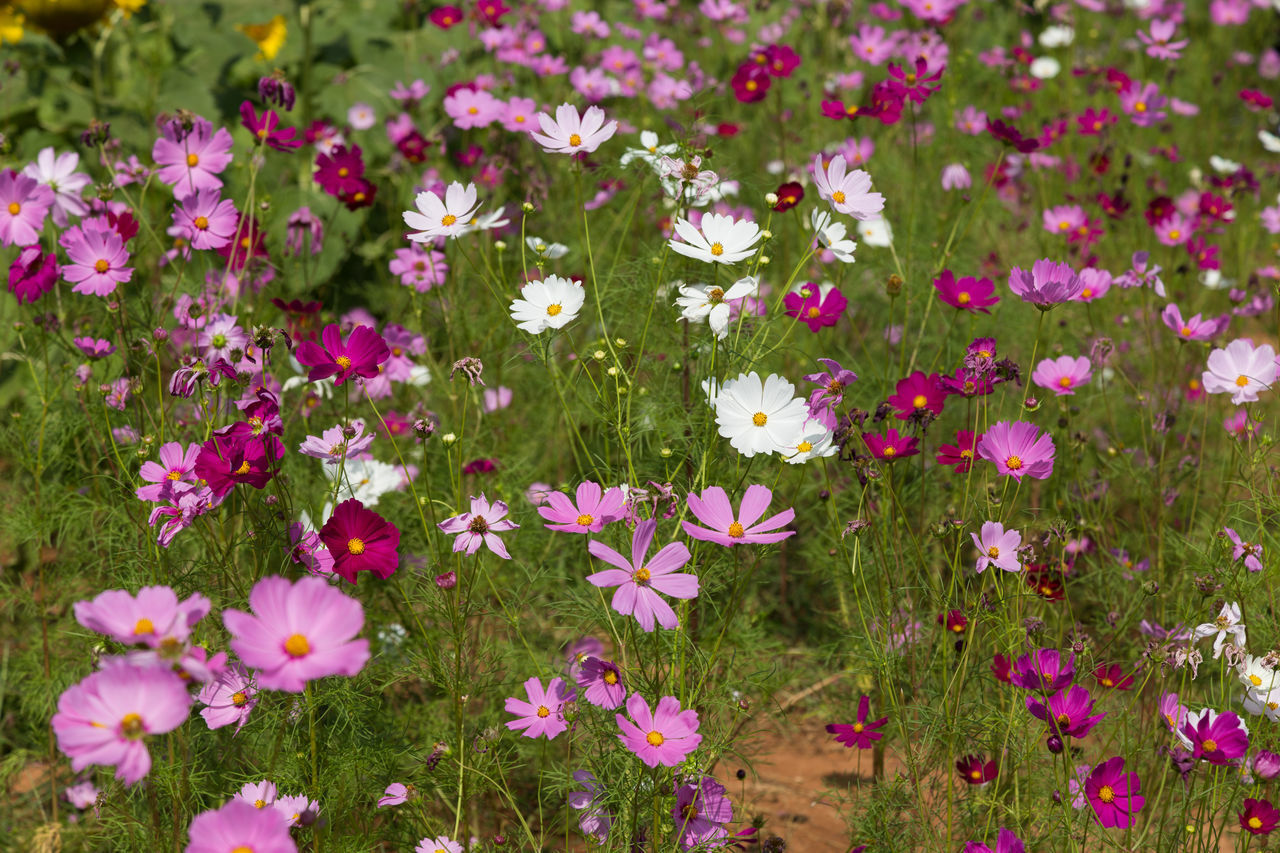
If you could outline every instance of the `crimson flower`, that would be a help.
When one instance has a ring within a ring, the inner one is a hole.
[[[849,748],[870,749],[874,742],[880,740],[883,736],[878,730],[888,723],[887,717],[872,721],[867,720],[869,709],[869,698],[864,694],[859,701],[859,708],[856,721],[851,724],[829,724],[825,727],[827,732],[835,735],[837,741],[844,744]]]
[[[294,139],[297,128],[279,129],[279,117],[275,111],[267,109],[260,118],[249,100],[242,102],[240,110],[243,126],[254,135],[259,144],[264,144],[276,150],[286,152],[298,149],[305,141],[301,138]]]
[[[967,784],[975,786],[982,786],[995,779],[997,775],[997,766],[995,760],[986,761],[984,755],[966,755],[955,762],[956,770]]]
[[[780,212],[788,210],[796,206],[804,197],[804,190],[802,185],[797,182],[787,182],[779,186],[775,193],[778,199],[777,203],[773,207],[774,212]]]
[[[349,499],[338,504],[319,534],[334,559],[333,571],[352,584],[356,583],[356,572],[366,571],[380,579],[388,579],[396,570],[399,563],[398,547],[400,536],[399,530],[377,513],[366,508],[359,500]]]
[[[244,435],[213,436],[202,447],[195,461],[195,471],[198,478],[205,481],[216,497],[223,497],[238,483],[244,483],[261,490],[275,475],[275,462],[283,456],[284,450],[283,444],[274,435],[266,434],[260,436]]]
[[[348,340],[344,345],[339,325],[330,323],[322,332],[322,346],[309,341],[303,342],[298,348],[296,356],[300,364],[311,367],[307,380],[313,382],[336,374],[335,385],[341,385],[354,375],[370,379],[379,376],[379,366],[390,358],[390,350],[385,340],[369,326],[358,325],[352,330]]]

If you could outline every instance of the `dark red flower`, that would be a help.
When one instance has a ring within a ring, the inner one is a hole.
[[[1266,799],[1261,800],[1246,798],[1243,803],[1244,809],[1239,815],[1240,824],[1242,829],[1254,835],[1269,835],[1280,821],[1280,812]]]
[[[364,325],[357,325],[351,332],[348,341],[344,344],[338,324],[330,324],[322,331],[322,346],[307,340],[299,346],[296,356],[300,364],[311,367],[307,378],[310,382],[336,375],[335,385],[340,385],[354,376],[373,378],[379,374],[379,365],[390,359],[390,350],[385,340],[373,329]]]
[[[995,296],[995,286],[992,280],[988,278],[978,279],[970,275],[957,280],[951,270],[944,270],[933,282],[938,294],[939,299],[952,307],[972,313],[989,313],[989,307],[999,303],[999,297]]]
[[[778,199],[777,203],[773,207],[774,212],[780,212],[788,210],[796,206],[804,197],[805,193],[802,185],[797,182],[787,182],[779,186],[775,193]]]
[[[399,566],[398,546],[400,537],[399,530],[377,513],[366,508],[357,499],[350,499],[338,504],[318,534],[334,559],[334,572],[354,585],[357,572],[366,571],[381,579],[388,579]]]
[[[937,618],[938,623],[944,625],[947,631],[954,633],[958,635],[962,634],[967,630],[968,620],[962,611],[958,609],[953,609],[944,614],[939,614]]]
[[[1120,664],[1111,664],[1110,666],[1104,665],[1097,666],[1092,672],[1093,676],[1100,686],[1120,690],[1131,690],[1134,683],[1134,675],[1126,674]]]
[[[243,126],[251,132],[259,144],[264,144],[276,150],[286,152],[298,149],[305,141],[301,138],[295,138],[296,128],[279,129],[279,115],[274,110],[266,109],[260,118],[249,100],[242,102],[240,110]]]
[[[975,786],[982,786],[995,779],[997,775],[997,766],[994,760],[986,761],[984,755],[967,755],[957,760],[955,766],[958,773],[967,784]]]
[[[992,673],[998,681],[1008,684],[1012,684],[1011,675],[1011,659],[1005,655],[997,653],[994,657],[993,662],[990,668]]]
[[[1022,133],[1015,128],[998,119],[988,122],[987,131],[991,136],[1012,147],[1020,153],[1029,153],[1038,149],[1039,144],[1036,140],[1024,137]]]
[[[254,217],[238,212],[237,225],[234,239],[217,250],[218,254],[228,261],[228,267],[231,272],[239,275],[254,257],[266,257],[268,252],[265,246],[263,229]]]
[[[363,162],[361,149],[354,145],[349,149],[342,145],[336,145],[327,153],[320,153],[317,158],[317,169],[314,179],[327,194],[340,197],[345,193],[352,193],[361,188],[365,166]]]
[[[56,255],[52,252],[47,255],[43,254],[38,245],[33,244],[22,248],[10,267],[9,274],[9,289],[16,297],[19,304],[35,302],[38,298],[52,289],[58,278],[58,267]]]
[[[936,458],[939,464],[953,466],[957,474],[963,474],[968,472],[975,458],[976,446],[982,437],[981,433],[976,434],[967,430],[961,430],[956,433],[955,445],[941,445],[937,452]]]
[[[801,64],[801,59],[795,51],[787,46],[774,44],[764,50],[765,67],[770,75],[781,78],[790,77],[792,72]]]

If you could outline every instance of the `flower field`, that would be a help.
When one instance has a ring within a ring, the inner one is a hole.
[[[1280,0],[480,0],[452,5],[414,0],[10,0],[0,3],[0,256],[9,272],[0,300],[0,849],[44,853],[427,853],[729,850],[768,853],[1280,850],[1280,611],[1277,607],[1277,348],[1280,344]]]

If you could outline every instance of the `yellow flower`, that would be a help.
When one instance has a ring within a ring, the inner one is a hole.
[[[121,11],[126,19],[136,12],[146,5],[147,0],[112,0]]]
[[[0,43],[17,43],[23,38],[25,18],[10,8],[0,8]]]
[[[287,33],[286,21],[283,15],[276,15],[268,22],[261,24],[254,24],[236,25],[236,29],[246,35],[258,45],[259,49],[258,60],[271,60],[276,57],[284,43]]]

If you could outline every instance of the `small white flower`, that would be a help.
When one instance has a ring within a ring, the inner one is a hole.
[[[870,219],[858,223],[857,230],[862,242],[869,246],[878,247],[886,247],[892,245],[893,241],[892,231],[887,220],[881,219]]]
[[[640,148],[626,150],[620,159],[620,165],[625,166],[638,159],[655,168],[660,158],[676,153],[679,149],[678,145],[674,143],[660,145],[658,135],[652,131],[641,131],[640,136]]]
[[[723,339],[727,336],[730,316],[730,302],[756,293],[758,289],[758,279],[748,276],[737,281],[726,290],[717,286],[701,285],[684,285],[680,287],[681,296],[676,300],[676,304],[682,308],[682,317],[688,322],[700,322],[705,320],[718,339]]]
[[[349,459],[341,466],[325,466],[326,476],[332,481],[342,467],[342,482],[338,490],[339,501],[349,498],[355,498],[368,507],[375,506],[383,494],[399,489],[401,482],[400,468],[375,459]]]
[[[675,229],[684,242],[673,239],[669,241],[670,248],[679,254],[709,263],[731,264],[750,256],[761,235],[759,227],[750,220],[735,220],[729,215],[709,214],[702,216],[701,231],[683,218],[676,220]]]
[[[406,384],[416,387],[424,387],[430,383],[432,379],[430,369],[424,365],[413,365],[406,380]]]
[[[579,152],[593,152],[604,142],[613,136],[617,129],[617,121],[609,121],[606,125],[604,111],[596,106],[590,106],[581,116],[573,105],[566,103],[557,107],[554,119],[546,113],[538,113],[537,117],[543,133],[532,132],[532,137],[549,153],[575,154]]]
[[[416,211],[404,211],[402,215],[405,224],[415,231],[407,236],[413,242],[426,242],[440,236],[455,237],[467,230],[478,209],[477,190],[474,184],[468,184],[465,188],[457,181],[448,186],[443,200],[432,191],[425,191],[418,194],[415,200]]]
[[[528,248],[540,256],[552,260],[562,257],[568,252],[568,247],[563,244],[551,242],[550,243],[537,236],[528,236],[525,241]]]
[[[1219,658],[1228,635],[1232,636],[1234,645],[1244,648],[1246,644],[1245,625],[1241,623],[1242,611],[1238,603],[1234,602],[1224,603],[1221,612],[1214,622],[1201,624],[1195,628],[1193,636],[1195,640],[1203,639],[1217,634],[1214,644],[1214,659]]]
[[[743,455],[749,458],[757,454],[789,453],[792,439],[800,430],[809,414],[804,399],[795,397],[795,386],[780,376],[770,375],[764,380],[754,371],[749,374],[740,374],[737,379],[725,382],[716,396],[715,411],[719,434]]]
[[[1067,46],[1073,43],[1075,33],[1071,27],[1063,25],[1054,25],[1046,28],[1040,35],[1038,39],[1041,46],[1047,48],[1053,48]]]
[[[1271,153],[1280,153],[1280,137],[1266,130],[1258,130],[1258,137],[1264,148]]]
[[[1045,80],[1055,78],[1061,71],[1061,64],[1056,58],[1048,56],[1038,57],[1032,61],[1028,69],[1030,74],[1037,79]]]
[[[510,308],[512,318],[520,329],[533,334],[539,334],[548,329],[559,329],[566,325],[578,315],[585,301],[584,289],[569,279],[552,275],[541,281],[531,281],[521,288],[521,297],[513,301]]]
[[[1209,163],[1214,170],[1222,174],[1233,174],[1239,171],[1241,164],[1235,161],[1216,155],[1211,155],[1209,159]]]
[[[799,434],[782,454],[789,464],[801,464],[815,458],[829,457],[839,453],[839,447],[833,444],[833,432],[820,422],[810,419],[803,424]]]
[[[1247,656],[1237,669],[1239,679],[1249,693],[1259,699],[1267,695],[1280,686],[1280,674],[1274,669],[1265,665],[1263,657]]]
[[[506,215],[503,207],[486,214],[472,217],[458,233],[459,235],[480,231],[486,231],[503,227],[509,224],[510,220]]]
[[[666,195],[671,198],[683,198],[695,207],[702,206],[710,201],[709,195],[711,191],[719,182],[719,177],[714,171],[701,169],[701,157],[696,155],[687,161],[678,160],[669,156],[662,156],[655,167]]]
[[[81,197],[81,191],[93,181],[88,174],[76,171],[79,164],[79,154],[75,152],[56,153],[54,148],[48,147],[40,151],[35,162],[29,163],[23,168],[22,174],[36,180],[38,184],[48,186],[54,193],[53,218],[56,225],[67,226],[69,216],[85,216],[90,210]]]
[[[857,248],[857,242],[846,238],[847,228],[843,223],[834,222],[829,212],[815,208],[811,213],[811,221],[816,237],[820,245],[832,252],[836,259],[844,263],[851,263],[855,262],[854,253]]]

